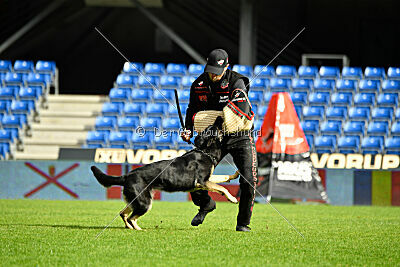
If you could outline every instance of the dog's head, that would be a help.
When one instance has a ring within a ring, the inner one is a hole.
[[[203,150],[214,149],[220,149],[223,135],[222,137],[222,126],[223,120],[219,115],[213,125],[208,126],[203,132],[198,134],[195,139],[194,141],[194,145],[199,149]]]

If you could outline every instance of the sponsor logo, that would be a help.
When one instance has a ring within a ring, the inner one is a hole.
[[[279,180],[290,181],[299,181],[310,182],[312,179],[312,163],[308,161],[294,162],[286,161],[282,161],[274,162],[273,160],[272,164],[272,168],[277,168],[277,179]]]
[[[225,78],[221,83],[221,88],[224,89],[228,87],[229,83]]]
[[[207,95],[200,95],[198,96],[200,101],[207,101]]]
[[[229,102],[227,101],[229,101],[228,96],[220,96],[219,103]]]
[[[203,81],[201,81],[197,84],[200,86],[204,85],[203,84]]]
[[[223,62],[224,64],[224,59],[217,61],[217,64],[221,66],[222,66]]]
[[[94,161],[100,163],[124,163],[126,162],[132,164],[147,164],[162,160],[168,160],[182,155],[186,153],[186,150],[168,150],[146,149],[148,150],[140,149],[135,151],[131,149],[96,149],[95,157]]]

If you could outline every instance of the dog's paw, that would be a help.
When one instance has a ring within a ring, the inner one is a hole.
[[[228,198],[229,201],[234,204],[238,204],[239,203],[237,199],[235,197],[232,197]]]

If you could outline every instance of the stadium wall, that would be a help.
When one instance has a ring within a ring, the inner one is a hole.
[[[44,199],[71,200],[75,199],[94,200],[121,199],[121,187],[113,187],[106,189],[99,185],[95,178],[91,175],[90,166],[94,165],[111,175],[121,175],[141,165],[133,164],[119,164],[95,163],[88,161],[1,161],[0,165],[0,199]],[[382,170],[330,169],[319,169],[320,176],[330,199],[332,205],[366,205],[389,206],[400,206],[400,170]],[[185,201],[190,200],[190,194],[183,192],[172,193],[156,192],[154,199],[164,201]],[[215,170],[216,174],[234,173],[233,168],[227,164],[221,164]],[[236,180],[223,185],[235,196],[239,189],[238,181]],[[225,198],[215,193],[211,193],[213,198],[218,201],[226,201]]]

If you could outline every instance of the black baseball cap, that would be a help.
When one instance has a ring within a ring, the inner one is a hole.
[[[205,72],[209,72],[217,75],[221,75],[222,74],[225,67],[227,66],[228,62],[228,55],[226,51],[222,49],[214,49],[209,55],[207,59],[207,63],[205,67]]]

